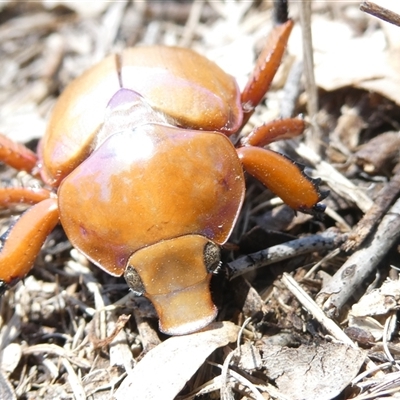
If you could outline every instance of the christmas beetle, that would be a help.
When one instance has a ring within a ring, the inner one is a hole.
[[[7,207],[15,203],[32,204],[3,236],[0,252],[0,281],[4,289],[27,275],[49,232],[60,222],[71,243],[96,265],[114,276],[124,276],[135,294],[146,296],[154,305],[160,320],[160,330],[171,335],[185,334],[206,327],[216,316],[217,310],[212,301],[209,287],[210,277],[220,264],[220,248],[227,240],[234,226],[241,208],[245,191],[244,170],[258,179],[295,210],[312,213],[323,211],[322,196],[315,181],[306,176],[299,166],[284,156],[263,147],[270,142],[302,133],[305,122],[298,118],[275,121],[257,128],[234,147],[229,137],[240,132],[265,94],[280,63],[293,23],[289,19],[274,28],[245,89],[241,93],[235,80],[214,63],[190,49],[158,46],[129,48],[100,62],[70,84],[61,95],[53,110],[46,133],[39,143],[37,154],[1,135],[0,140],[0,161],[40,177],[43,182],[43,189],[9,187],[0,189],[0,206]]]

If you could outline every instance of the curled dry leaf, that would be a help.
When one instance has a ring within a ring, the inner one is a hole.
[[[379,174],[390,175],[395,165],[399,162],[400,158],[399,150],[400,146],[400,132],[386,132],[372,139],[358,150],[355,154],[357,164],[367,173],[372,175]]]
[[[116,400],[133,400],[174,399],[186,383],[204,362],[207,357],[216,349],[236,340],[240,328],[231,322],[217,322],[212,324],[206,329],[200,332],[180,337],[171,337],[145,355],[123,382],[115,394]]]

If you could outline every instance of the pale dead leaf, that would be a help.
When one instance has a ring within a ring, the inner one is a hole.
[[[340,343],[327,343],[317,346],[307,346],[303,345],[298,348],[283,348],[279,346],[267,346],[262,349],[264,354],[263,361],[269,378],[275,380],[281,394],[292,400],[330,400],[339,395],[350,383],[352,379],[356,376],[364,361],[365,355],[363,351]]]
[[[354,327],[362,329],[372,335],[376,341],[383,339],[384,326],[376,319],[372,316],[382,317],[380,316],[389,316],[389,312],[393,312],[399,308],[400,300],[400,280],[386,280],[379,289],[375,289],[361,297],[358,303],[354,304],[349,314],[349,327]],[[394,327],[392,325],[389,334],[393,331]]]
[[[240,346],[239,368],[244,370],[248,372],[262,368],[262,362],[259,350],[251,342],[247,342]]]
[[[376,92],[392,100],[400,106],[400,78],[399,67],[400,47],[389,47],[389,38],[381,28],[376,30],[370,29],[361,36],[356,36],[344,21],[330,21],[318,15],[313,15],[312,28],[315,68],[315,77],[317,85],[327,91],[333,91],[348,86]],[[297,35],[293,35],[293,39],[290,43],[290,52],[301,58],[301,44]],[[397,36],[399,36],[400,28],[397,28]]]
[[[20,361],[22,354],[21,346],[16,343],[11,343],[1,351],[0,356],[1,371],[6,372],[4,373],[10,374],[14,371]]]
[[[358,317],[364,316],[381,315],[385,315],[390,311],[398,308],[400,299],[400,280],[386,280],[380,288],[373,290],[362,297],[357,304],[354,304],[351,311],[351,315]]]
[[[217,322],[210,325],[206,330],[189,335],[177,337],[171,337],[147,353],[122,383],[115,395],[116,400],[133,400],[174,399],[187,382],[215,349],[236,341],[239,327],[229,322]]]
[[[384,330],[384,326],[374,318],[366,316],[360,317],[356,317],[350,314],[348,324],[349,328],[356,328],[361,330],[369,334],[373,337],[376,342],[382,339]]]

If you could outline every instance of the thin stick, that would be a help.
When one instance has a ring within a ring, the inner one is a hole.
[[[360,6],[360,10],[365,12],[378,18],[382,20],[390,23],[400,27],[400,15],[396,13],[378,5],[372,2],[364,1]]]
[[[341,309],[345,304],[357,290],[364,281],[374,270],[378,264],[400,237],[400,198],[388,212],[382,220],[376,232],[363,248],[354,253],[335,274],[326,286],[320,292],[317,297],[318,304],[323,304],[323,310],[330,316],[335,317],[339,315]]]
[[[228,265],[230,271],[231,279],[233,279],[243,274],[274,263],[280,261],[307,253],[324,251],[339,247],[341,242],[345,240],[345,236],[340,234],[335,230],[328,230],[321,234],[306,237],[287,242],[283,244],[277,245],[232,261]]]
[[[288,273],[284,273],[282,277],[282,281],[284,284],[309,313],[336,339],[354,348],[358,348],[357,346],[343,331],[334,321],[327,317],[321,309],[314,301],[299,285]]]
[[[300,11],[300,18],[302,29],[303,55],[304,63],[304,69],[305,83],[307,98],[307,111],[311,122],[309,134],[306,134],[306,142],[308,146],[312,147],[316,153],[320,153],[321,136],[321,132],[317,123],[316,118],[318,111],[318,93],[315,80],[312,38],[311,23],[311,0],[302,0],[299,5]]]
[[[376,197],[374,205],[368,210],[350,233],[348,239],[341,248],[347,252],[356,250],[363,242],[367,238],[369,234],[373,232],[382,218],[394,201],[398,198],[400,191],[400,169],[385,186],[380,191]]]

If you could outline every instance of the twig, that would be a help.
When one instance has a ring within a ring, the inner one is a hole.
[[[304,68],[305,82],[307,97],[307,110],[311,123],[311,128],[308,135],[306,137],[307,145],[312,146],[313,150],[319,153],[321,141],[321,132],[316,121],[316,117],[318,110],[318,93],[315,80],[312,38],[311,23],[311,0],[304,0],[299,3],[300,13],[300,18],[302,29],[303,55],[304,61]]]
[[[318,305],[314,301],[298,284],[288,273],[284,273],[282,277],[282,281],[284,284],[292,293],[296,298],[317,321],[336,339],[354,348],[357,348],[357,346],[342,330],[334,321],[327,317]]]
[[[374,229],[378,223],[400,193],[400,167],[399,170],[388,183],[383,188],[376,197],[375,203],[366,213],[349,235],[348,239],[341,248],[345,251],[355,250],[367,237]]]
[[[368,390],[368,392],[360,394],[359,396],[354,397],[354,400],[373,400],[383,396],[392,394],[399,393],[400,379],[400,371],[395,372],[386,374],[379,382],[372,385]]]
[[[400,15],[396,13],[378,5],[372,2],[364,1],[360,6],[360,10],[372,15],[382,20],[393,24],[400,27]]]
[[[290,70],[283,89],[283,95],[282,99],[280,103],[280,116],[283,118],[288,118],[293,117],[301,90],[301,78],[303,74],[303,62],[299,61],[294,63],[294,64]]]
[[[220,398],[223,400],[229,400],[230,396],[231,388],[229,380],[229,366],[231,361],[235,354],[235,351],[232,350],[227,356],[225,359],[221,369],[221,379]]]
[[[388,343],[390,339],[391,334],[396,326],[397,325],[397,321],[396,310],[389,315],[385,322],[383,336],[383,342],[382,340],[383,348],[384,352],[388,361],[392,363],[393,368],[400,370],[400,366],[399,365],[394,358],[390,351]]]
[[[119,333],[124,327],[127,322],[129,321],[130,315],[126,315],[122,314],[118,319],[114,326],[112,331],[109,336],[103,339],[97,339],[94,334],[91,339],[92,344],[94,350],[110,345],[111,343],[116,337]]]
[[[380,261],[387,253],[400,236],[400,200],[398,200],[382,220],[375,234],[367,243],[367,245],[353,254],[335,274],[325,287],[321,290],[317,297],[318,304],[323,304],[323,310],[330,316],[338,316],[341,309],[357,289],[372,272]]]
[[[271,264],[276,262],[285,260],[292,257],[317,251],[330,250],[334,248],[339,247],[341,242],[345,241],[345,236],[340,234],[335,230],[329,230],[321,234],[314,235],[298,239],[274,246],[258,252],[251,254],[228,263],[231,279],[233,279],[243,274]]]

